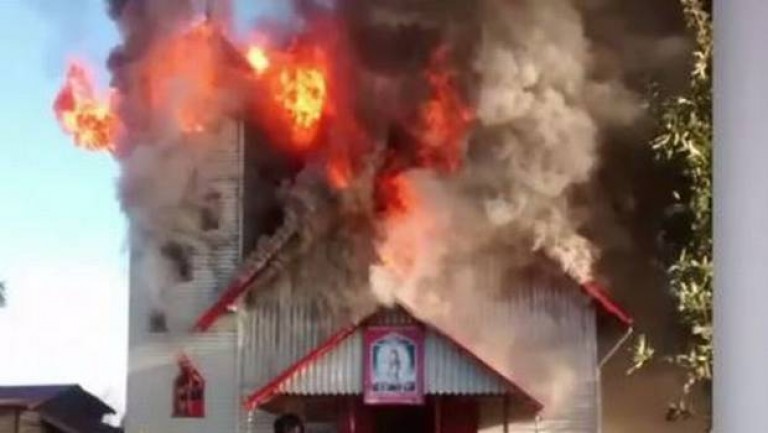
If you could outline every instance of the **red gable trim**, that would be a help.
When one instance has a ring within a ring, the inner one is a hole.
[[[228,286],[217,301],[199,317],[193,329],[193,332],[205,332],[214,324],[216,320],[226,312],[228,308],[234,304],[239,298],[257,278],[260,272],[263,268],[257,268],[255,269],[247,269],[247,272],[241,272]]]
[[[343,329],[335,334],[315,349],[277,376],[266,385],[251,394],[244,403],[245,410],[250,411],[266,402],[276,394],[280,386],[294,374],[318,359],[340,344],[371,319],[377,315],[378,311],[358,323]],[[420,325],[430,329],[453,344],[469,357],[503,381],[513,392],[521,395],[529,402],[534,413],[540,412],[543,408],[543,404],[514,383],[511,379],[497,370],[481,359],[473,352],[444,332],[419,320],[412,313],[407,313]]]
[[[287,380],[295,373],[304,367],[310,364],[337,346],[353,333],[363,322],[359,324],[349,326],[334,334],[327,340],[280,374],[274,378],[262,388],[252,393],[246,400],[244,404],[246,410],[252,410],[272,398],[282,384]]]
[[[448,334],[435,327],[422,322],[409,312],[408,314],[421,324],[434,332],[438,335],[452,343],[462,352],[477,363],[489,371],[508,386],[512,391],[525,397],[528,402],[531,403],[533,412],[538,413],[544,408],[543,404],[516,384],[515,381],[492,366],[483,360],[471,350]]]
[[[631,326],[634,321],[631,316],[616,303],[611,298],[601,285],[596,282],[588,282],[581,285],[582,290],[607,312],[620,321],[624,326]]]
[[[199,317],[193,329],[193,332],[205,332],[214,324],[217,319],[227,311],[258,277],[261,270],[265,269],[269,269],[268,264],[266,268],[248,269],[244,271],[233,280],[225,290],[219,299],[207,310]],[[582,291],[596,302],[601,308],[621,322],[625,326],[631,326],[635,320],[612,299],[599,283],[592,281],[580,284]]]

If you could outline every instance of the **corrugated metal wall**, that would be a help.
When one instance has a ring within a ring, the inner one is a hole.
[[[205,190],[198,191],[201,201],[208,194],[218,195],[220,200],[218,228],[206,231],[201,230],[184,236],[182,240],[194,248],[191,258],[192,270],[192,280],[167,287],[165,291],[164,300],[168,308],[167,317],[169,330],[184,331],[190,329],[200,314],[213,304],[221,291],[239,268],[241,251],[240,240],[241,226],[242,162],[243,154],[242,131],[238,124],[232,122],[225,125],[220,132],[220,136],[212,149],[206,153],[204,162],[198,166],[196,184],[205,185]]]
[[[429,394],[445,395],[458,394],[502,394],[506,388],[492,373],[481,367],[478,363],[442,337],[432,332],[427,332],[425,339],[425,392]],[[346,395],[362,393],[363,335],[362,331],[356,331],[344,341],[334,350],[326,354],[312,364],[300,370],[280,387],[280,393],[299,395]]]
[[[518,423],[509,425],[509,432],[596,432],[598,428],[598,390],[595,317],[594,310],[582,293],[571,288],[530,287],[517,290],[506,302],[494,302],[480,307],[484,310],[475,316],[487,321],[486,325],[508,330],[509,341],[492,341],[483,348],[487,356],[496,346],[508,348],[513,352],[500,357],[486,356],[487,361],[513,378],[518,385],[546,405],[540,423]],[[244,395],[262,386],[271,378],[283,371],[321,343],[344,324],[334,322],[315,304],[282,304],[273,302],[258,305],[249,315],[244,364],[244,375],[248,377],[243,390]],[[361,381],[362,335],[357,331],[335,350],[325,355],[311,367],[301,371],[283,386],[283,393],[305,395],[358,393],[362,391]],[[493,394],[501,391],[499,384],[492,375],[479,368],[454,346],[430,333],[426,342],[426,366],[427,392],[437,394],[464,393]],[[402,324],[408,321],[401,316],[389,315],[380,320],[381,324]],[[483,424],[501,426],[501,420],[486,419]],[[464,345],[475,349],[471,343]]]
[[[516,347],[530,347],[539,354],[530,358],[532,363],[541,362],[549,364],[550,377],[537,377],[538,370],[526,364],[517,375],[525,388],[541,399],[545,406],[540,422],[514,423],[509,425],[508,433],[536,432],[543,433],[594,433],[599,431],[598,406],[599,381],[598,377],[596,335],[596,320],[593,307],[578,289],[571,287],[557,288],[542,286],[523,289],[515,299],[514,306],[518,313],[510,316],[510,326],[527,329]],[[530,368],[531,375],[525,370]]]
[[[132,348],[129,354],[128,396],[126,432],[133,433],[149,432],[176,433],[234,433],[241,414],[235,374],[235,333],[218,332],[185,337],[158,336],[153,340]],[[182,352],[186,354],[206,381],[205,396],[205,418],[199,419],[172,418],[173,384],[179,372],[177,357]]]
[[[153,301],[150,291],[142,285],[144,273],[156,271],[138,266],[132,253],[130,284],[129,347],[126,417],[126,432],[131,433],[235,433],[240,415],[239,388],[236,374],[237,334],[231,321],[221,321],[220,326],[203,335],[189,335],[189,330],[199,314],[215,300],[218,292],[232,276],[240,263],[240,205],[243,143],[240,126],[231,121],[224,126],[196,175],[201,183],[209,187],[200,194],[214,192],[220,195],[221,212],[218,229],[192,234],[183,239],[196,249],[191,256],[192,280],[163,288],[163,299],[169,333],[150,332],[149,319]],[[177,356],[182,352],[186,353],[206,380],[206,417],[202,419],[175,419],[171,417],[173,383],[178,373]]]
[[[256,304],[246,317],[243,354],[243,383],[245,392],[262,387],[271,379],[299,360],[348,323],[324,312],[319,304],[309,300],[305,301],[287,302],[277,299],[270,299]]]

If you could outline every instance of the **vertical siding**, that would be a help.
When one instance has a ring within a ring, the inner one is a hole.
[[[594,433],[598,431],[598,392],[596,332],[594,311],[582,294],[571,288],[556,289],[547,287],[529,287],[518,291],[506,315],[510,329],[524,330],[524,332],[515,332],[514,352],[520,362],[513,362],[509,367],[524,389],[540,399],[545,406],[540,422],[519,422],[510,424],[507,432],[514,433],[530,432],[549,433],[559,432],[578,433]],[[551,370],[539,370],[535,364],[542,362],[555,366]],[[541,377],[541,371],[552,373],[549,377]],[[487,425],[493,425],[492,420],[485,420]],[[530,353],[526,353],[526,348],[530,348]]]
[[[183,239],[195,249],[191,256],[192,280],[164,288],[163,297],[169,333],[152,333],[148,327],[151,299],[148,289],[140,286],[142,274],[154,270],[140,268],[132,258],[130,274],[129,352],[126,412],[126,433],[235,433],[240,415],[239,388],[237,374],[237,335],[234,324],[223,320],[220,326],[203,335],[189,335],[188,331],[200,313],[209,307],[240,264],[240,233],[242,223],[240,213],[243,144],[240,125],[227,121],[198,169],[195,195],[202,197],[213,191],[221,196],[221,218],[217,229],[186,234]],[[173,381],[178,373],[177,357],[182,351],[188,355],[206,380],[206,417],[202,419],[175,419],[171,417]]]
[[[243,360],[243,380],[244,392],[262,387],[271,379],[299,360],[347,323],[342,320],[324,312],[321,305],[310,300],[290,302],[275,299],[258,302],[248,313],[246,321],[246,333],[244,337]]]
[[[181,337],[159,336],[153,341],[148,341],[132,350],[129,355],[128,396],[126,427],[127,433],[155,432],[162,433],[209,433],[213,432],[230,433],[235,431],[240,412],[236,392],[237,386],[235,372],[235,333],[219,333]],[[178,374],[177,355],[182,352],[186,353],[206,381],[205,396],[206,417],[201,419],[182,419],[172,418],[172,393],[174,380]]]
[[[234,122],[228,122],[223,126],[216,143],[212,143],[206,158],[201,164],[197,173],[200,190],[196,192],[201,198],[210,193],[218,194],[221,198],[219,229],[207,231],[201,230],[184,238],[192,244],[194,251],[191,257],[193,272],[191,281],[179,283],[167,288],[165,299],[168,310],[168,325],[170,330],[183,331],[190,329],[199,315],[215,301],[222,290],[239,268],[241,247],[240,242],[241,223],[242,167],[243,146],[240,126]]]

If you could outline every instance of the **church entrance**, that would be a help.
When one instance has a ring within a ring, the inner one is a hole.
[[[371,408],[372,433],[430,433],[435,431],[434,424],[434,408],[432,404],[427,404],[419,406],[389,406],[375,407]]]
[[[428,397],[423,405],[407,406],[394,405],[370,406],[362,404],[362,399],[358,399],[352,406],[351,422],[342,422],[343,428],[338,431],[342,433],[476,433],[478,429],[478,405],[476,399],[441,396]]]

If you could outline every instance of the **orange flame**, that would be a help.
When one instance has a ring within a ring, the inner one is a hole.
[[[429,227],[428,215],[424,214],[425,206],[421,203],[418,193],[408,179],[402,175],[390,175],[379,179],[378,186],[380,197],[385,207],[383,211],[383,222],[386,233],[386,239],[378,245],[377,250],[380,261],[387,269],[399,278],[406,278],[410,275],[417,260],[418,254],[422,253],[421,241],[420,236],[425,236],[425,229]]]
[[[316,67],[299,65],[284,69],[279,75],[279,86],[274,95],[277,100],[289,114],[293,124],[293,133],[294,141],[298,144],[306,144],[312,140],[316,134],[318,124],[321,118],[327,97],[327,85],[325,76],[322,70]]]
[[[473,113],[465,104],[458,92],[455,78],[447,65],[449,50],[445,47],[441,47],[434,53],[431,66],[426,75],[433,96],[420,109],[420,118],[423,130],[421,136],[422,146],[420,150],[420,157],[426,165],[450,171],[454,171],[460,167],[462,160],[462,150],[461,145],[473,118]]]
[[[194,133],[203,131],[208,123],[220,114],[219,90],[217,84],[220,68],[220,58],[214,42],[215,31],[211,24],[205,22],[196,24],[184,33],[165,39],[154,47],[145,60],[143,74],[145,78],[148,105],[150,109],[170,115],[178,128],[184,133]]]
[[[113,151],[118,124],[118,118],[112,110],[112,102],[115,95],[114,91],[110,92],[110,97],[105,101],[98,100],[93,89],[90,76],[83,65],[76,63],[72,63],[68,70],[65,83],[59,92],[54,102],[53,107],[58,121],[63,130],[72,136],[76,145],[85,149],[94,151],[101,150]]]
[[[251,44],[246,51],[246,57],[256,76],[266,88],[271,100],[269,109],[286,123],[292,144],[298,150],[307,150],[316,137],[328,100],[328,76],[323,54],[320,49],[289,52],[271,52],[257,44]]]

